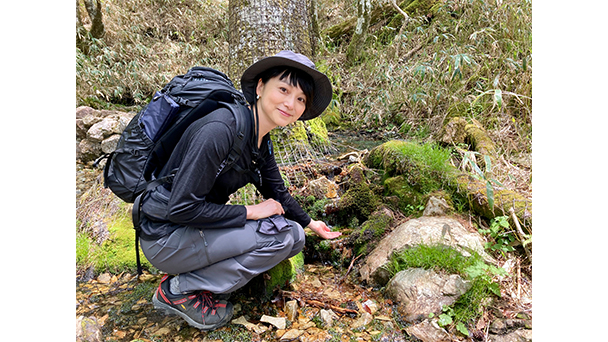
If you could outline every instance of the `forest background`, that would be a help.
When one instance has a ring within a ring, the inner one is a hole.
[[[73,189],[74,179],[73,116],[75,105],[75,69],[73,3],[29,2],[3,5],[2,18],[4,73],[2,92],[5,96],[5,131],[1,137],[4,159],[1,176],[5,181],[4,228],[10,233],[3,239],[11,244],[1,252],[7,281],[2,290],[15,289],[10,280],[27,276],[27,286],[19,285],[16,292],[24,296],[8,296],[5,306],[11,309],[11,320],[5,321],[5,335],[34,340],[34,335],[73,338],[74,217]],[[535,337],[566,336],[571,335],[553,328],[561,313],[584,312],[586,317],[600,316],[606,303],[598,302],[596,296],[603,291],[603,274],[594,261],[600,259],[608,227],[601,215],[606,203],[597,196],[605,191],[601,144],[606,124],[606,109],[602,102],[606,93],[605,79],[608,75],[605,67],[603,18],[607,5],[594,3],[592,8],[583,2],[563,8],[552,1],[534,4],[534,155],[536,230],[535,247]],[[52,304],[52,318],[37,319],[35,333],[29,318],[36,306],[23,304],[26,297],[36,297],[47,311]],[[576,301],[564,301],[559,291],[580,288],[581,278],[563,274],[574,265],[585,278],[585,292],[577,294]],[[584,340],[586,332],[577,331],[577,337]]]

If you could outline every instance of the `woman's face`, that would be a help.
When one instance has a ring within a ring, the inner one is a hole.
[[[262,83],[261,78],[255,91],[260,97],[257,102],[259,113],[268,119],[272,125],[285,127],[285,126],[298,120],[304,112],[306,108],[306,97],[300,87],[291,85],[288,78],[280,79],[280,75],[269,79],[266,83]]]

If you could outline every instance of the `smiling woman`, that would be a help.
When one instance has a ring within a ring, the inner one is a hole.
[[[304,227],[308,227],[323,239],[332,239],[340,236],[341,232],[334,232],[322,221],[312,220],[288,192],[275,160],[269,132],[279,126],[285,126],[296,121],[315,118],[323,112],[332,98],[332,87],[327,77],[316,70],[313,63],[305,56],[289,51],[283,51],[276,55],[260,60],[245,71],[241,85],[253,112],[243,119],[251,120],[253,133],[243,146],[241,155],[231,169],[218,173],[227,157],[237,132],[235,117],[225,108],[218,108],[193,124],[186,130],[158,177],[174,174],[173,183],[156,187],[141,200],[141,249],[152,265],[169,275],[162,279],[153,298],[154,307],[180,316],[191,325],[204,330],[213,330],[229,322],[233,311],[227,295],[245,285],[254,277],[272,268],[284,260],[295,256],[303,249],[305,241]],[[230,195],[249,183],[253,184],[266,200],[255,205],[237,205],[227,204]]]

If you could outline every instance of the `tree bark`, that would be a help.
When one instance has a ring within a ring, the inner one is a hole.
[[[347,50],[346,57],[348,64],[352,65],[357,63],[362,56],[364,43],[367,37],[367,34],[371,17],[371,13],[372,9],[371,0],[358,0],[357,5],[358,14],[356,27],[352,38]]]
[[[101,0],[96,0],[95,5],[92,0],[82,0],[91,22],[90,31],[85,27],[81,12],[80,3],[81,0],[76,0],[76,43],[78,48],[86,54],[88,54],[90,45],[89,35],[94,38],[97,39],[103,38],[105,34],[105,28],[103,22],[103,17],[101,4]]]
[[[309,0],[229,0],[229,38],[230,50],[228,75],[239,88],[240,77],[247,67],[265,56],[273,55],[282,50],[286,49],[306,55],[312,59],[313,55],[315,39],[314,32],[315,23],[312,14],[316,13],[310,6],[315,4]]]

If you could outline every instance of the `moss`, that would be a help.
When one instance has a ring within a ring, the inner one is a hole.
[[[109,228],[110,236],[101,246],[97,245],[94,241],[87,233],[81,232],[77,233],[76,238],[76,257],[77,269],[82,270],[92,266],[96,273],[110,272],[111,273],[132,272],[136,271],[135,239],[135,232],[129,215],[127,215],[127,211],[121,211],[117,216],[109,219],[110,224]],[[154,272],[155,268],[149,263],[140,250],[140,256],[142,267],[146,268]]]
[[[379,198],[375,194],[366,182],[362,182],[352,186],[345,192],[338,205],[339,207],[339,212],[338,216],[341,221],[350,220],[354,217],[361,222],[366,220],[372,212],[376,209],[380,202]]]
[[[452,168],[449,164],[450,154],[449,150],[441,148],[435,144],[429,143],[421,145],[409,142],[396,140],[392,140],[381,145],[373,149],[363,162],[368,166],[374,168],[383,168],[389,176],[394,175],[403,175],[407,180],[410,186],[420,193],[427,193],[440,188],[443,181],[443,175]]]
[[[384,183],[385,187],[385,195],[390,196],[396,196],[399,200],[397,204],[399,210],[405,212],[408,205],[415,206],[420,205],[423,201],[424,194],[419,192],[411,186],[403,175],[396,176],[386,179]]]
[[[297,274],[302,273],[304,269],[304,256],[302,252],[301,252],[291,258],[284,260],[274,267],[267,272],[269,279],[267,279],[265,288],[267,294],[272,294],[273,290],[277,287],[282,287],[286,284],[296,279]]]
[[[478,152],[483,155],[494,156],[496,155],[496,149],[494,144],[484,129],[478,124],[475,123],[466,125],[465,130],[467,138],[467,142],[471,145],[472,149]]]
[[[390,210],[386,209],[382,209],[372,213],[369,219],[362,224],[360,228],[357,229],[348,236],[347,241],[348,244],[352,244],[356,255],[369,254],[375,247],[391,226],[393,222],[393,216]]]
[[[327,128],[325,123],[322,118],[317,117],[317,118],[307,121],[307,131],[310,135],[310,142],[313,144],[320,144],[325,145],[329,143],[329,137]]]
[[[487,193],[486,182],[477,179],[465,173],[458,173],[453,177],[455,186],[454,191],[464,198],[472,209],[481,216],[489,220],[497,216],[506,215],[510,215],[509,210],[513,206],[516,215],[526,229],[532,225],[532,201],[513,191],[504,189],[494,189],[494,206],[490,208]]]

